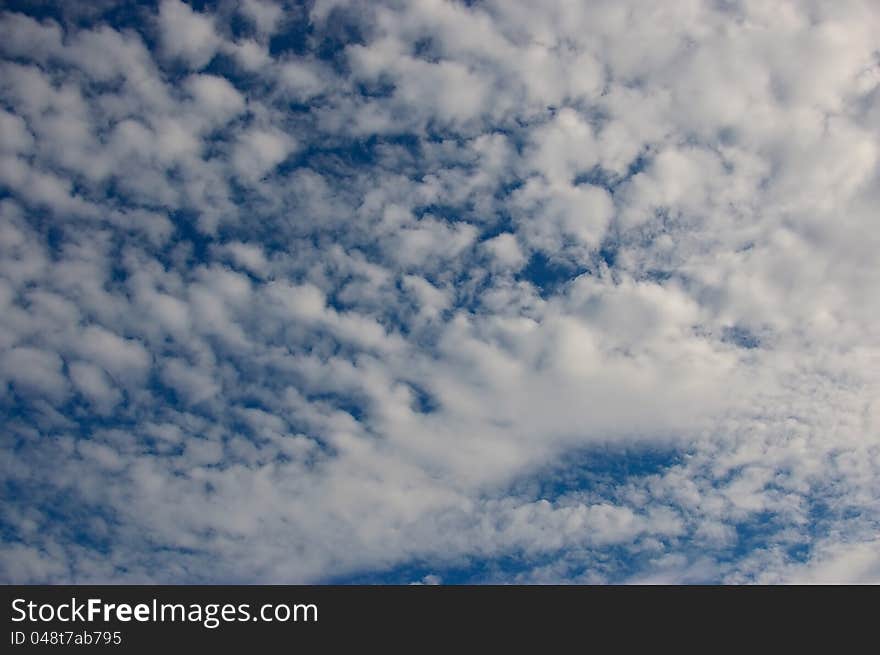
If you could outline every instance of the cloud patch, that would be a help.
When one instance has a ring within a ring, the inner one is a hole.
[[[875,42],[880,16],[871,2],[770,4],[567,2],[320,2],[298,7],[261,0],[205,7],[167,0],[152,7],[97,6],[88,10],[50,4],[0,13],[0,478],[12,494],[1,510],[0,578],[9,582],[783,582],[868,582],[875,580],[880,468],[880,351],[876,216],[880,76]]]

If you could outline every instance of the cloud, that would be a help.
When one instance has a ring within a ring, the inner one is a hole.
[[[68,392],[66,379],[62,373],[63,362],[57,354],[38,349],[22,346],[11,349],[4,353],[0,368],[5,381],[16,391],[28,395],[44,395],[57,402],[64,399]]]
[[[121,394],[118,389],[114,387],[111,380],[101,368],[85,362],[77,362],[70,365],[70,377],[77,390],[88,398],[96,407],[99,413],[106,414],[110,413],[115,405],[121,401]]]
[[[201,69],[212,59],[220,44],[220,39],[215,30],[210,16],[194,10],[187,4],[178,0],[163,0],[160,6],[158,17],[162,51],[164,56],[182,61],[193,69]]]
[[[241,134],[234,148],[232,159],[233,166],[240,175],[246,178],[260,178],[284,160],[295,147],[295,142],[286,134],[277,130],[266,130],[255,128]]]
[[[321,2],[295,7],[263,0],[198,9],[178,0],[151,9],[25,10],[0,13],[0,359],[0,477],[14,495],[1,511],[0,578],[18,582],[512,582],[868,582],[876,578],[880,362],[876,213],[880,79],[875,40],[880,18],[870,2],[760,4],[699,1],[657,5],[620,2]]]
[[[241,9],[242,13],[252,20],[259,31],[261,35],[268,36],[273,34],[277,29],[284,16],[283,8],[275,3],[262,0],[246,0],[242,4]]]

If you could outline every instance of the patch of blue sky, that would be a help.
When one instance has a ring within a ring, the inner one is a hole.
[[[655,446],[621,445],[611,444],[594,446],[567,451],[561,460],[515,481],[508,489],[511,494],[537,500],[543,499],[553,501],[574,492],[592,494],[599,498],[614,498],[616,489],[622,480],[633,480],[659,474],[682,461],[684,454],[677,448],[659,448]]]
[[[517,277],[534,285],[541,297],[546,298],[555,295],[561,291],[565,285],[581,275],[590,272],[590,268],[583,265],[574,264],[570,262],[549,256],[543,252],[534,252],[525,267],[518,273]]]
[[[741,348],[748,349],[754,349],[761,347],[761,341],[758,335],[751,331],[748,327],[740,325],[733,325],[724,328],[722,336],[722,340],[735,345]]]
[[[320,581],[327,584],[402,585],[424,582],[434,576],[447,585],[532,583],[551,584],[569,584],[573,582],[624,584],[641,571],[649,559],[656,556],[658,552],[640,552],[636,544],[626,544],[591,548],[565,548],[537,554],[520,551],[497,556],[464,558],[452,558],[445,560],[442,556],[391,568],[352,573]],[[720,582],[716,577],[698,581],[707,584]]]

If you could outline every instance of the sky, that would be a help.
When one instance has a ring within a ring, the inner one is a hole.
[[[6,1],[0,22],[0,580],[7,583],[880,583],[880,6],[872,0],[726,0],[378,1],[62,2]]]

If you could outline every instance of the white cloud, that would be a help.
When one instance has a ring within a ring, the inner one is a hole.
[[[202,75],[189,77],[184,84],[192,95],[197,105],[197,111],[208,116],[211,120],[220,125],[240,114],[245,109],[245,101],[242,95],[224,78],[212,75]]]
[[[107,414],[121,401],[122,395],[101,368],[85,362],[75,362],[70,365],[70,377],[78,391],[86,396],[96,407],[100,413]]]
[[[12,384],[14,391],[30,395],[44,395],[57,402],[63,401],[68,392],[68,384],[62,371],[63,362],[57,354],[30,347],[22,346],[6,351],[0,361],[0,371],[6,384]]]
[[[521,267],[525,262],[525,258],[518,244],[515,236],[510,233],[504,233],[485,241],[484,246],[491,254],[497,262],[499,266],[517,269]]]
[[[241,177],[256,179],[261,178],[273,168],[282,162],[295,148],[295,141],[288,135],[278,129],[268,130],[255,128],[241,134],[234,149],[232,161],[235,169]]]
[[[15,540],[0,545],[0,577],[12,581],[312,581],[426,561],[423,583],[446,580],[445,567],[512,556],[523,570],[498,572],[501,581],[869,582],[876,578],[880,363],[876,212],[880,84],[874,39],[880,18],[871,3],[761,3],[489,2],[315,3],[309,12],[259,0],[197,11],[177,0],[166,0],[143,32],[159,41],[108,25],[59,25],[8,11],[0,17],[0,398],[5,456],[0,475],[28,489],[28,499],[2,509]],[[60,517],[70,509],[85,506],[106,549],[71,543]],[[306,19],[312,32],[289,52],[270,52],[270,39]],[[234,17],[251,25],[240,38],[228,23]]]
[[[257,245],[238,242],[232,242],[225,245],[223,249],[234,262],[239,266],[258,276],[265,276],[269,267],[269,263],[261,247]]]
[[[162,51],[166,57],[181,60],[194,69],[199,69],[208,64],[220,46],[220,39],[216,32],[210,15],[195,11],[187,4],[178,0],[162,0],[158,17]]]
[[[261,35],[268,36],[275,33],[284,16],[282,7],[273,2],[262,0],[245,0],[241,6],[241,11],[253,21]]]

